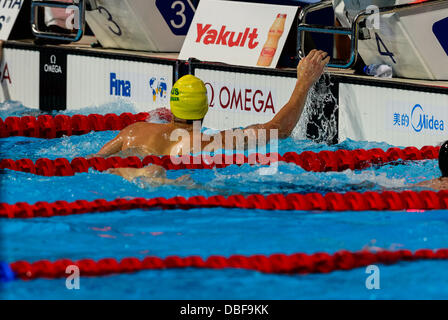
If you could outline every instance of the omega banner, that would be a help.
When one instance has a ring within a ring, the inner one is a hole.
[[[216,0],[202,0],[199,5],[182,48],[179,59],[184,60],[194,58],[204,61],[220,62],[242,66],[275,68],[296,14],[298,7],[261,4]]]

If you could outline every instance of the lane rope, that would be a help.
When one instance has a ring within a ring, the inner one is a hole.
[[[160,120],[171,121],[172,117],[170,110],[163,108],[159,108],[148,113],[142,112],[137,114],[127,113],[123,113],[120,115],[110,113],[105,115],[96,114],[84,115],[75,115],[71,116],[65,115],[57,115],[55,116],[47,115],[16,117],[7,117],[4,121],[0,117],[0,138],[4,138],[16,136],[20,136],[49,139],[59,138],[63,136],[84,135],[92,131],[98,131],[121,130],[134,123],[148,121],[153,117]]]
[[[34,204],[29,204],[25,202],[21,202],[14,204],[0,203],[0,218],[47,218],[57,216],[64,216],[91,213],[98,213],[122,210],[145,209],[161,209],[166,210],[179,209],[186,210],[198,208],[227,208],[273,210],[290,211],[397,211],[410,210],[442,210],[448,208],[448,189],[439,192],[427,191],[416,192],[412,191],[393,192],[395,191],[356,193],[358,192],[349,192],[344,194],[336,193],[329,193],[323,196],[319,193],[301,194],[272,194],[267,196],[256,194],[247,196],[237,195],[226,197],[219,195],[209,197],[197,196],[186,198],[180,196],[167,199],[162,197],[147,199],[143,198],[107,200],[99,199],[93,201],[79,200],[73,202],[59,201],[51,203],[41,201]]]
[[[147,156],[142,160],[137,157],[129,157],[125,158],[117,157],[102,158],[96,157],[88,159],[82,157],[78,157],[70,161],[64,158],[60,158],[53,160],[42,158],[34,162],[30,159],[22,159],[18,160],[4,159],[0,161],[0,169],[6,169],[49,177],[54,176],[72,176],[78,173],[87,173],[90,168],[101,172],[112,168],[121,168],[126,167],[141,168],[150,164],[159,165],[169,170],[224,168],[233,164],[251,164],[270,165],[276,162],[282,162],[295,164],[307,171],[318,172],[340,172],[346,170],[359,170],[366,169],[372,166],[379,166],[402,161],[413,161],[437,159],[440,147],[426,146],[420,149],[413,147],[408,147],[404,149],[391,148],[386,151],[378,148],[369,150],[360,149],[352,150],[322,151],[318,153],[307,151],[298,154],[294,152],[287,152],[283,156],[276,153],[243,155],[245,154],[223,155],[212,155],[183,156],[173,160],[172,156]]]
[[[133,273],[145,270],[159,270],[192,268],[201,269],[243,269],[256,271],[267,274],[285,274],[289,275],[317,273],[329,273],[335,271],[346,271],[375,264],[390,265],[405,261],[405,262],[428,260],[448,260],[448,249],[431,250],[427,249],[421,249],[414,252],[407,250],[400,250],[396,251],[382,250],[378,252],[362,251],[358,252],[340,251],[333,254],[323,253],[308,254],[300,253],[289,255],[282,254],[245,256],[241,255],[234,255],[227,258],[219,255],[211,256],[204,260],[198,256],[181,257],[177,256],[170,256],[165,258],[147,257],[141,260],[137,258],[126,258],[119,260],[108,258],[99,260],[85,259],[74,261],[67,259],[63,259],[52,262],[45,260],[38,261],[31,263],[24,261],[12,262],[4,273],[9,275],[10,281],[12,272],[17,279],[28,280],[41,278],[54,279],[67,277],[66,268],[70,266],[78,266],[81,276],[97,277],[114,274]]]

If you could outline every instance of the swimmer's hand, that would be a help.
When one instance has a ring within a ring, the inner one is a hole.
[[[320,78],[324,71],[325,66],[330,62],[330,56],[326,52],[319,50],[312,50],[307,56],[300,61],[297,67],[297,78],[299,82],[309,87],[313,86],[316,81]]]
[[[194,186],[195,184],[194,180],[192,179],[190,175],[184,175],[180,177],[174,180],[173,179],[174,184],[178,185],[187,186]]]

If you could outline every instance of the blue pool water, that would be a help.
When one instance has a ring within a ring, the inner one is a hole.
[[[409,212],[358,212],[322,213],[227,209],[196,209],[187,211],[177,210],[137,210],[31,220],[0,220],[0,261],[74,259],[89,258],[93,259],[177,255],[182,256],[199,255],[205,258],[211,255],[255,254],[336,252],[342,249],[357,251],[369,246],[394,249],[448,248],[447,211]],[[380,267],[381,290],[367,290],[365,284],[367,276],[364,268],[328,274],[291,276],[263,274],[244,270],[183,270],[149,271],[132,274],[92,278],[81,278],[81,289],[76,291],[66,290],[65,279],[52,280],[16,281],[0,284],[0,298],[9,299],[230,299],[448,299],[448,262],[425,261]],[[280,164],[278,173],[272,176],[260,176],[260,166],[231,166],[224,169],[171,171],[167,176],[174,178],[189,173],[200,189],[166,186],[156,188],[126,181],[117,176],[93,171],[71,177],[43,177],[5,170],[0,175],[0,202],[15,203],[20,201],[34,203],[38,201],[114,199],[121,197],[170,197],[174,196],[289,193],[368,191],[419,189],[411,185],[420,181],[437,177],[439,173],[436,161],[419,161],[362,170],[333,173],[310,173],[293,164]],[[49,140],[20,137],[0,139],[0,159],[76,158],[97,152],[101,146],[115,136],[118,132],[101,132]],[[294,137],[280,142],[279,153],[364,148],[388,148],[392,146],[382,143],[346,141],[337,145],[329,146]],[[29,114],[33,112],[17,103],[0,104],[0,117]],[[112,105],[86,109],[82,113],[132,112],[127,105]]]

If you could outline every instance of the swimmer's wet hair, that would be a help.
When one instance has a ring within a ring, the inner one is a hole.
[[[448,177],[448,141],[447,141],[441,146],[439,154],[439,167],[441,171],[442,175],[442,177]]]

